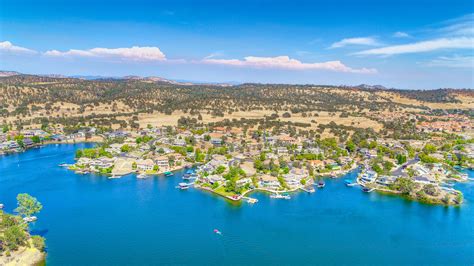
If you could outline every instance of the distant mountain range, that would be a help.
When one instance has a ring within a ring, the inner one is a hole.
[[[354,87],[362,89],[382,90],[386,90],[387,88],[381,85],[371,85],[365,84],[361,84],[357,86]]]
[[[161,82],[177,85],[188,85],[186,86],[195,85],[203,85],[210,84],[208,85],[229,86],[238,85],[242,83],[238,82],[225,82],[221,83],[217,82],[202,82],[198,81],[178,80],[173,80],[154,76],[144,77],[132,75],[128,76],[111,76],[89,75],[74,75],[68,76],[57,74],[34,74],[32,75],[54,78],[74,78],[88,80],[105,80],[109,79],[124,80],[140,80],[160,83]],[[26,75],[20,72],[12,71],[0,71],[0,77],[6,77],[20,75]]]

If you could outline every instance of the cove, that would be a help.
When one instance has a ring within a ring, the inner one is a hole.
[[[132,174],[113,181],[101,176],[75,174],[57,165],[64,162],[72,163],[76,149],[93,146],[90,144],[47,145],[18,154],[0,157],[0,202],[5,204],[5,210],[11,212],[15,207],[17,193],[28,193],[38,198],[44,207],[32,229],[34,234],[44,235],[47,240],[47,265],[134,265],[149,264],[227,265],[258,264],[311,265],[369,264],[410,265],[418,264],[467,265],[474,261],[474,183],[459,184],[455,187],[464,193],[465,201],[461,207],[432,206],[408,201],[395,196],[361,192],[358,188],[345,186],[344,179],[356,177],[355,172],[338,179],[327,179],[325,189],[318,189],[314,194],[294,193],[291,200],[272,199],[262,193],[251,194],[260,201],[253,205],[245,203],[234,204],[210,193],[192,188],[183,192],[175,188],[184,172],[178,172],[172,177],[159,176],[138,181]],[[217,227],[223,235],[212,233]],[[474,172],[468,171],[470,178],[474,177]]]

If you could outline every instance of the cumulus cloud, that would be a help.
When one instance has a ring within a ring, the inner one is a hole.
[[[398,31],[399,32],[395,32],[392,36],[396,38],[406,38],[411,37],[410,35],[404,32]]]
[[[375,46],[379,45],[378,41],[371,37],[357,37],[355,38],[346,38],[332,44],[329,48],[333,49],[334,48],[339,48],[351,45],[358,45]]]
[[[240,67],[270,68],[272,68],[295,70],[326,70],[339,72],[371,74],[378,72],[374,69],[365,68],[357,69],[350,68],[339,61],[332,61],[317,63],[304,63],[298,60],[289,58],[288,56],[266,57],[261,57],[249,56],[244,58],[244,60],[234,59],[215,59],[209,58],[201,60],[202,63],[224,65]]]
[[[130,48],[95,48],[87,50],[80,50],[72,49],[64,52],[56,50],[50,50],[45,52],[44,55],[48,56],[63,57],[97,57],[116,58],[129,60],[144,61],[162,61],[166,60],[165,54],[157,47],[144,47],[134,46]]]
[[[366,50],[359,52],[353,54],[357,55],[380,55],[387,56],[400,54],[428,52],[445,49],[474,49],[474,38],[468,37],[460,37],[458,38],[443,38],[400,45],[396,45],[373,49]]]
[[[454,55],[456,56],[449,57],[443,56],[433,60],[427,64],[428,66],[443,67],[464,68],[474,68],[474,56],[464,56]]]
[[[0,52],[14,53],[29,54],[33,54],[37,53],[36,51],[26,48],[18,46],[13,45],[11,42],[7,41],[2,41],[4,42],[0,42]]]

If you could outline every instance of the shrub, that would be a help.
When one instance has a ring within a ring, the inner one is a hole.
[[[45,249],[45,239],[43,237],[36,235],[31,237],[33,242],[33,246],[39,250],[42,251],[46,250]]]

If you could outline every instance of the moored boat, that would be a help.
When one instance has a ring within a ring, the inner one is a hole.
[[[149,176],[144,173],[142,173],[138,175],[137,178],[140,179],[144,179],[148,177]]]
[[[254,198],[249,198],[248,197],[247,202],[253,204],[258,202],[258,200]]]
[[[3,209],[4,208],[4,204],[0,204],[0,209]]]
[[[373,188],[363,187],[362,190],[364,192],[369,193],[373,191],[375,189]]]
[[[22,219],[26,222],[33,222],[37,220],[37,217],[35,216],[28,216],[30,217],[25,217]]]
[[[185,190],[189,188],[190,184],[188,183],[187,183],[181,182],[183,183],[179,183],[177,187],[178,188],[182,190]]]
[[[324,188],[325,187],[325,183],[323,181],[319,181],[317,185],[319,189],[320,188]]]
[[[166,176],[171,176],[174,174],[172,172],[168,171],[167,171],[163,174]]]
[[[269,197],[276,199],[291,199],[291,196],[287,194],[282,194],[277,193],[273,194]]]

